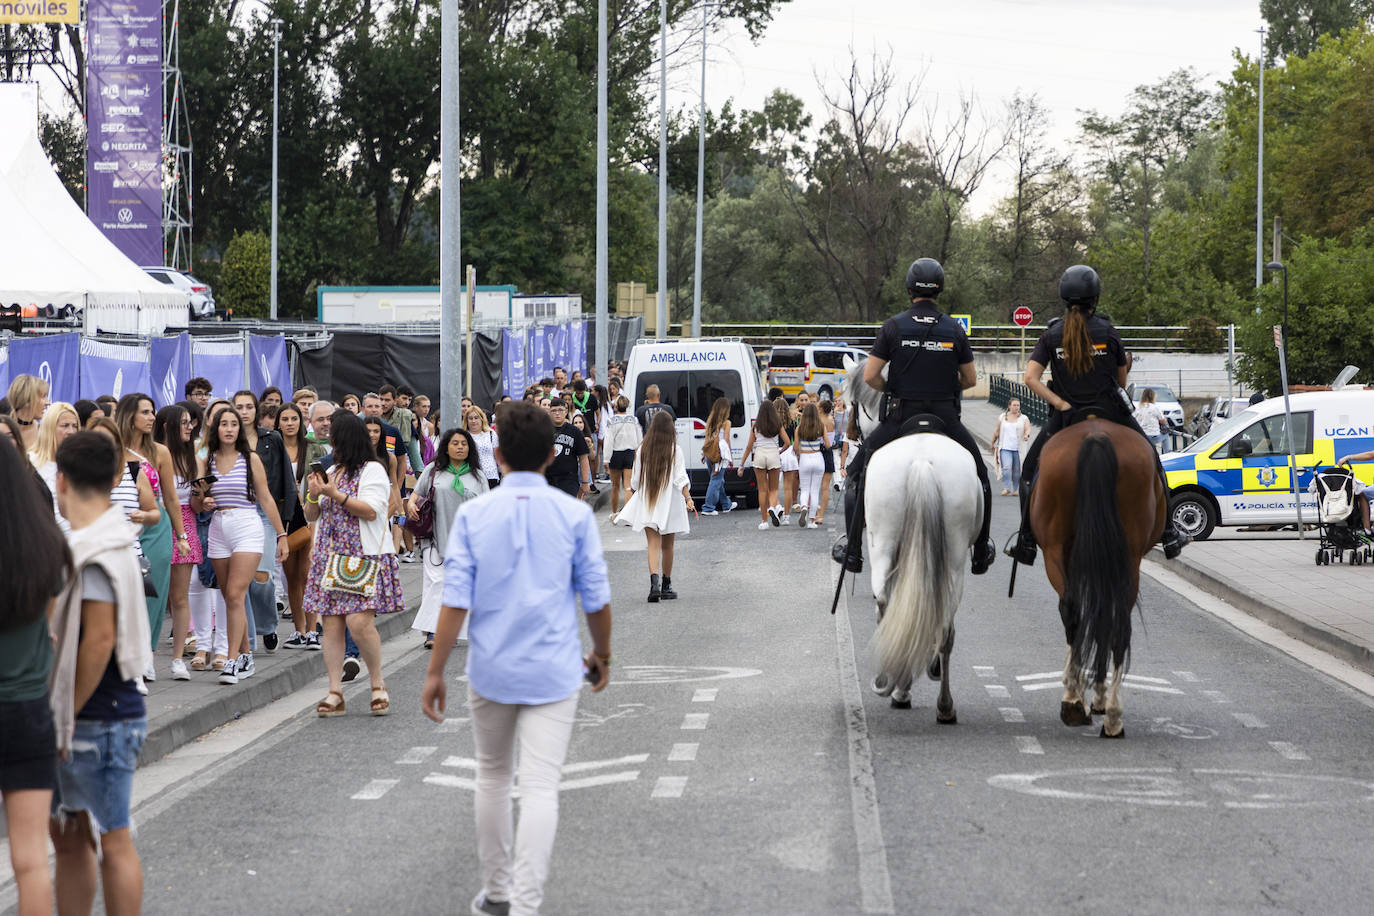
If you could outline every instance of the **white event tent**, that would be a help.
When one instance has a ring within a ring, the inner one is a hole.
[[[170,328],[186,328],[189,317],[188,296],[154,280],[104,236],[71,197],[45,155],[38,137],[38,87],[34,83],[0,84],[0,301],[6,304],[71,305],[84,311],[84,333],[161,334]]]

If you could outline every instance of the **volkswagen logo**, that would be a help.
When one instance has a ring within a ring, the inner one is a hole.
[[[118,209],[117,216],[118,221],[122,223],[130,223],[133,219],[133,212],[131,208],[127,207]]]

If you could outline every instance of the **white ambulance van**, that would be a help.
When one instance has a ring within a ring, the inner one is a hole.
[[[738,337],[639,339],[631,352],[627,366],[624,390],[631,400],[631,413],[645,402],[645,392],[650,385],[658,386],[661,401],[675,410],[679,446],[683,451],[694,496],[703,497],[710,479],[701,453],[704,442],[706,421],[715,399],[723,396],[730,400],[731,445],[735,469],[744,461],[743,449],[765,393],[754,350]],[[750,506],[757,506],[756,486],[752,472],[742,477],[733,469],[726,476],[727,493],[734,497],[745,496]]]
[[[1182,451],[1162,456],[1169,487],[1170,512],[1177,526],[1196,540],[1208,538],[1217,526],[1295,524],[1299,519],[1290,479],[1287,428],[1283,398],[1275,397],[1258,403],[1217,424]],[[1304,520],[1311,524],[1316,518],[1315,496],[1307,492],[1314,468],[1328,468],[1347,455],[1374,450],[1374,390],[1350,389],[1302,393],[1290,397],[1298,482]],[[1351,470],[1365,483],[1374,482],[1374,463],[1358,463]]]

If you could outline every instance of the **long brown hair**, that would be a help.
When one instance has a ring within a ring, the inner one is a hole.
[[[791,408],[785,398],[781,396],[774,399],[773,404],[778,416],[779,422],[781,429],[786,430],[790,437],[795,428],[792,419]]]
[[[287,437],[280,429],[281,416],[288,412],[294,413],[298,420],[298,427],[294,443],[297,454],[296,464],[294,470],[297,484],[303,480],[306,467],[305,462],[307,446],[306,432],[308,428],[306,419],[302,411],[292,402],[284,402],[276,411],[278,434],[282,438],[283,444],[287,445]]]
[[[714,402],[709,413],[706,424],[705,438],[708,442],[718,439],[720,430],[729,419],[731,403],[729,399],[723,396],[717,398]]]
[[[648,505],[652,509],[660,492],[670,481],[677,443],[675,426],[667,411],[656,411],[640,446],[641,478],[641,490],[647,495]]]
[[[1080,378],[1091,372],[1094,349],[1086,325],[1085,308],[1071,303],[1068,307],[1064,322],[1063,343],[1064,361],[1070,375],[1075,378]]]
[[[807,404],[802,413],[801,419],[797,429],[797,437],[803,441],[823,439],[825,430],[816,404]]]
[[[119,428],[124,445],[137,453],[150,463],[156,465],[158,458],[154,431],[144,433],[135,428],[134,424],[141,409],[141,404],[146,400],[156,411],[156,404],[150,396],[142,393],[131,393],[123,396],[117,404],[114,418]]]
[[[766,438],[778,435],[780,428],[780,420],[772,401],[765,400],[761,402],[754,426],[755,434]]]

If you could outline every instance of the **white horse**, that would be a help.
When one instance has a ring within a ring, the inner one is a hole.
[[[872,689],[879,695],[890,695],[893,708],[910,708],[913,672],[928,668],[933,679],[938,657],[941,683],[936,721],[952,725],[957,719],[949,686],[949,660],[954,638],[953,618],[962,597],[965,567],[981,524],[983,495],[972,456],[954,440],[939,434],[917,434],[895,439],[867,458],[864,502],[873,592],[877,601],[879,623],[875,637],[879,665]],[[845,396],[866,437],[878,428],[880,393],[863,382],[863,361],[846,363]]]

